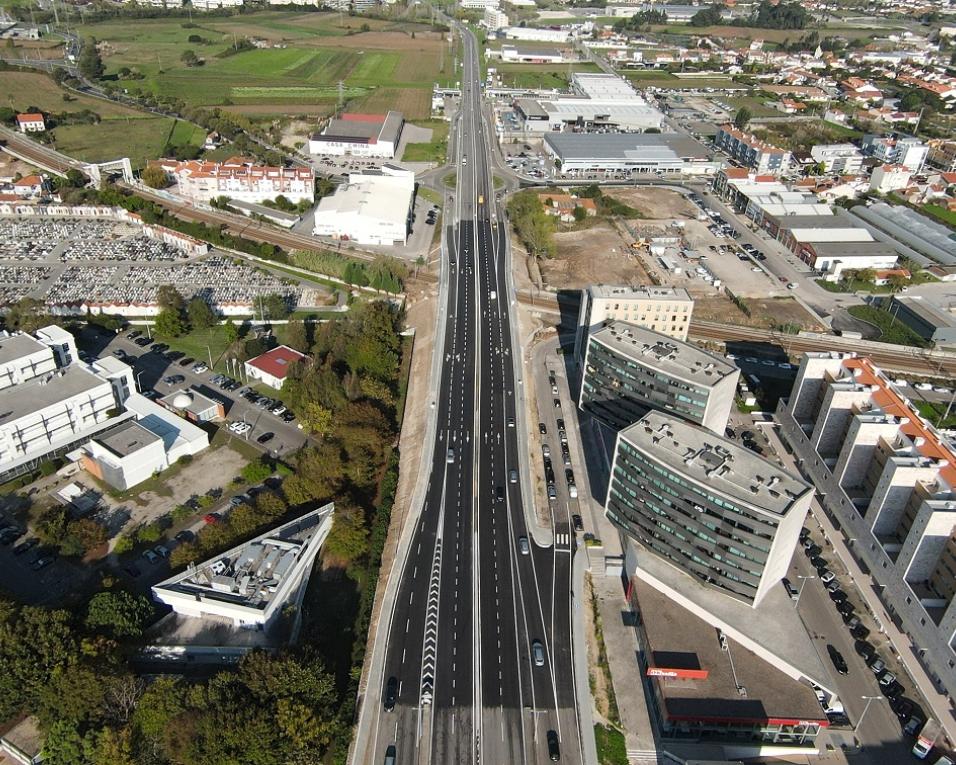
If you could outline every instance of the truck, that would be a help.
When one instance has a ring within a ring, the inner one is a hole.
[[[479,193],[477,200],[477,202],[479,205],[484,203],[484,196],[480,194]]]
[[[941,733],[941,727],[939,723],[933,719],[929,719],[923,726],[912,749],[912,753],[919,759],[924,759],[929,755],[936,743]]]

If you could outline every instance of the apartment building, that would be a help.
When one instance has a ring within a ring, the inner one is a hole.
[[[863,136],[862,148],[865,155],[873,157],[886,164],[903,166],[913,173],[919,173],[929,153],[929,147],[918,139],[913,137],[887,137],[871,134]]]
[[[929,151],[928,160],[931,165],[945,172],[956,172],[956,141],[944,139],[931,139],[928,141]]]
[[[161,167],[177,185],[179,194],[197,201],[207,202],[218,197],[225,197],[245,202],[258,203],[283,196],[293,203],[314,201],[315,175],[313,169],[300,167],[274,167],[255,165],[249,159],[234,157],[220,163],[192,160],[188,161],[160,160],[149,164]]]
[[[585,352],[589,334],[599,329],[608,321],[623,321],[639,325],[682,341],[686,341],[694,303],[688,292],[682,288],[646,286],[634,288],[623,286],[593,285],[582,291],[574,349],[574,357],[580,362]]]
[[[873,169],[870,179],[869,190],[881,193],[887,193],[896,190],[905,189],[909,184],[912,174],[908,168],[899,164],[884,164]]]
[[[737,443],[665,412],[653,411],[618,434],[606,507],[607,517],[629,537],[676,568],[724,594],[756,607],[785,574],[812,498],[812,487],[785,472],[775,463],[761,457]]]
[[[852,144],[831,144],[829,145],[816,145],[812,147],[810,153],[814,162],[823,165],[823,172],[844,175],[857,175],[862,171],[863,156],[859,149]]]
[[[803,473],[815,485],[819,501],[851,541],[850,548],[863,568],[870,572],[887,614],[911,639],[917,656],[930,676],[952,696],[956,691],[956,604],[953,599],[953,540],[956,529],[956,450],[892,385],[887,377],[867,358],[833,352],[805,354],[789,400],[781,401],[776,412],[781,435],[794,454]]]
[[[740,130],[730,124],[726,124],[720,127],[714,140],[715,147],[729,155],[733,159],[745,167],[753,169],[759,173],[778,174],[785,171],[789,167],[791,156],[789,150],[779,148],[760,140],[753,135]]]
[[[653,330],[622,321],[607,321],[604,327],[590,333],[583,365],[583,377],[579,400],[579,406],[612,427],[620,429],[631,425],[651,410],[659,410],[700,425],[717,433],[723,433],[733,404],[739,369],[725,359]]]
[[[484,8],[484,16],[483,20],[484,24],[489,31],[494,32],[509,26],[509,17],[496,5],[489,5]]]

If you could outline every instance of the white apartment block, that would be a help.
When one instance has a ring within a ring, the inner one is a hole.
[[[485,7],[484,16],[484,24],[489,31],[495,32],[508,26],[509,22],[508,16],[496,5],[490,5]]]
[[[682,341],[686,341],[695,302],[684,288],[645,286],[634,288],[619,286],[593,285],[582,291],[574,350],[575,359],[580,360],[586,349],[588,335],[610,321],[623,321],[636,324]]]
[[[258,166],[242,158],[233,158],[221,163],[206,162],[197,160],[186,161],[162,160],[149,164],[161,167],[177,185],[179,194],[195,201],[207,202],[218,197],[226,197],[240,201],[255,203],[272,200],[281,195],[294,204],[303,201],[314,202],[315,178],[314,172],[311,168]]]
[[[865,135],[862,144],[863,152],[887,164],[896,164],[904,166],[913,173],[919,173],[929,153],[929,147],[918,139],[911,137],[904,137],[898,138],[873,135]]]
[[[871,174],[869,190],[883,193],[906,188],[908,185],[912,174],[909,169],[900,164],[894,165],[886,164],[875,168]]]
[[[863,163],[863,154],[852,144],[832,144],[830,145],[816,145],[811,148],[811,156],[815,162],[823,165],[823,172],[842,175],[856,175],[861,172]]]
[[[887,613],[908,636],[925,671],[953,697],[956,690],[956,450],[894,387],[884,374],[867,358],[833,352],[805,354],[789,400],[780,402],[776,414],[782,437],[791,449],[804,476],[815,485],[819,501],[851,541],[850,549],[872,577]]]

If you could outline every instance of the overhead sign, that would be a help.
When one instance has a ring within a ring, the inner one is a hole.
[[[683,669],[652,667],[648,667],[646,674],[649,677],[658,677],[680,679],[696,679],[703,680],[708,678],[709,674],[709,670],[695,669]]]

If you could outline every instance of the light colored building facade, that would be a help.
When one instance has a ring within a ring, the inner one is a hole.
[[[350,156],[393,159],[398,149],[405,122],[403,113],[395,111],[390,111],[385,114],[367,114],[345,113],[338,118],[331,120],[321,133],[312,134],[309,140],[309,153],[314,155],[331,156]]]
[[[415,191],[415,176],[413,171],[385,165],[377,172],[350,173],[348,183],[339,186],[333,195],[322,198],[314,211],[314,235],[372,245],[391,245],[406,242],[409,230]]]
[[[900,164],[885,164],[874,168],[871,174],[869,189],[883,194],[906,188],[909,184],[912,174],[909,169]]]
[[[484,17],[483,19],[485,27],[491,32],[495,32],[509,25],[509,20],[507,15],[496,5],[487,5],[484,10]]]
[[[734,400],[739,369],[725,359],[663,334],[623,321],[609,321],[601,328],[589,334],[583,365],[579,407],[617,430],[631,425],[650,410],[658,410],[680,417],[718,433],[724,432]]]
[[[562,175],[569,177],[595,172],[624,173],[631,175],[642,175],[650,173],[692,175],[710,175],[720,168],[721,163],[713,159],[708,149],[690,136],[667,133],[616,133],[602,134],[566,132],[546,133],[544,140],[544,150],[559,164]],[[650,117],[653,121],[658,119],[656,109]]]
[[[245,362],[245,371],[248,377],[259,381],[277,390],[281,390],[292,365],[305,360],[305,355],[285,345],[281,345]]]
[[[903,166],[913,173],[919,173],[929,154],[929,147],[918,139],[913,137],[886,137],[878,135],[869,134],[863,137],[862,146],[864,154],[871,156],[886,164]]]
[[[787,150],[773,146],[751,135],[744,132],[729,124],[720,127],[714,140],[715,147],[723,151],[746,168],[750,168],[759,173],[777,175],[787,170],[790,163],[791,153]]]
[[[793,453],[804,476],[814,483],[819,501],[851,541],[850,549],[871,577],[887,613],[913,642],[913,652],[929,675],[951,695],[956,694],[956,602],[952,599],[951,550],[956,518],[956,451],[895,389],[888,378],[868,359],[833,352],[804,354],[790,398],[779,403],[776,414],[781,436]]]
[[[814,145],[810,152],[811,156],[816,163],[823,165],[823,172],[844,175],[856,175],[861,172],[863,163],[863,156],[859,149],[852,144],[832,144],[828,145]]]
[[[601,328],[609,321],[622,321],[639,325],[681,341],[686,341],[695,302],[684,288],[645,286],[634,288],[621,286],[593,285],[582,291],[574,349],[574,357],[580,362],[585,352],[589,334]]]
[[[23,113],[16,116],[17,125],[19,130],[24,133],[35,132],[44,132],[46,129],[44,116],[40,113]]]
[[[298,167],[272,167],[255,165],[243,158],[233,158],[221,163],[207,162],[196,160],[185,161],[163,160],[149,164],[162,167],[177,185],[179,194],[193,200],[204,202],[220,197],[226,197],[246,202],[257,203],[273,200],[281,195],[293,203],[304,201],[313,202],[315,192],[315,175],[313,169]]]
[[[674,567],[726,595],[756,607],[786,573],[812,498],[812,487],[739,444],[666,412],[651,412],[618,434],[606,506],[607,517],[626,535]]]

